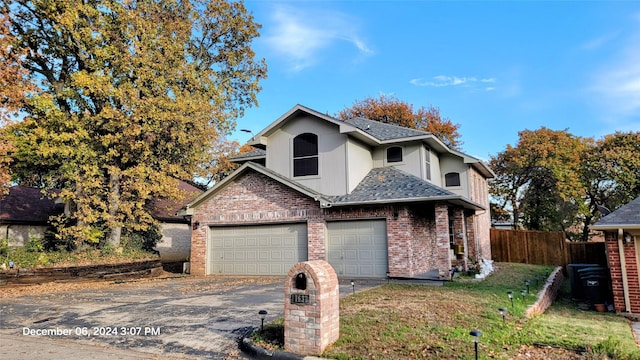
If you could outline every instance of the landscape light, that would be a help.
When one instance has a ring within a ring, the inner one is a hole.
[[[512,306],[512,310],[514,308],[514,304],[513,300],[514,294],[513,296],[513,291],[507,291],[507,294],[510,300]]]
[[[505,321],[505,317],[507,313],[507,308],[502,307],[498,309],[498,310],[502,317],[503,321],[504,324]]]
[[[480,331],[473,329],[475,330],[471,330],[469,333],[473,338],[474,345],[475,349],[475,359],[478,360],[478,347],[479,339],[482,335]]]
[[[352,287],[352,293],[355,294],[355,282],[354,280],[350,280],[352,281],[350,282]]]
[[[525,284],[527,288],[527,292],[530,292],[530,280],[528,279],[524,281]]]
[[[261,321],[261,332],[263,332],[264,325],[264,321],[268,313],[268,311],[266,310],[261,310],[257,313],[260,315]]]
[[[524,302],[524,299],[527,293],[527,290],[526,289],[522,289],[521,292],[522,299]]]

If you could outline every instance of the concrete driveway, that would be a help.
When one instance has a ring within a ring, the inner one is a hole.
[[[94,359],[179,358],[208,359],[232,359],[243,358],[237,347],[237,339],[261,324],[258,311],[263,309],[268,311],[267,321],[283,316],[284,278],[262,277],[247,278],[237,277],[188,277],[147,280],[138,282],[111,283],[107,286],[56,293],[27,295],[0,299],[0,358],[27,359],[38,358],[42,359],[83,358],[88,354]],[[381,282],[359,282],[356,291],[364,290],[380,283]],[[347,281],[340,286],[342,295],[350,294],[352,289]]]

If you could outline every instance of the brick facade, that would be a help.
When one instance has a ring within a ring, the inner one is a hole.
[[[638,271],[638,263],[636,255],[636,246],[635,242],[629,243],[623,243],[624,258],[625,258],[630,305],[630,309],[626,309],[624,297],[624,291],[620,253],[618,243],[617,232],[606,232],[605,237],[609,266],[611,277],[613,296],[615,311],[619,313],[628,312],[635,314],[640,314],[640,275]]]
[[[448,214],[448,205],[442,202],[401,205],[388,204],[372,206],[321,208],[315,200],[280,183],[263,174],[253,171],[247,171],[195,207],[192,222],[197,222],[201,225],[192,231],[191,258],[191,273],[197,275],[206,274],[206,251],[208,230],[212,226],[272,224],[296,222],[305,222],[307,226],[308,260],[323,260],[327,257],[325,252],[326,234],[326,222],[334,220],[385,219],[387,229],[388,261],[390,274],[394,277],[410,277],[437,269],[440,277],[447,280],[450,276],[449,270],[451,266],[450,256]],[[470,233],[467,216],[467,238]],[[462,209],[456,213],[463,214]]]

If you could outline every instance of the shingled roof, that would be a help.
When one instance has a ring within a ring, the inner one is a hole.
[[[266,150],[258,148],[254,148],[254,149],[245,153],[240,154],[230,159],[232,161],[238,161],[245,160],[262,158],[266,157]]]
[[[46,224],[50,216],[61,214],[64,209],[64,204],[55,204],[55,200],[43,194],[41,189],[23,186],[14,186],[9,189],[9,193],[0,199],[0,223]]]
[[[412,201],[418,201],[459,198],[459,196],[449,191],[434,185],[415,176],[393,167],[385,167],[381,168],[375,168],[371,170],[349,195],[336,196],[333,200],[333,205],[338,206],[348,204],[353,204]]]
[[[413,129],[380,122],[363,118],[352,118],[344,122],[366,132],[380,141],[385,141],[403,138],[430,135],[430,133]]]
[[[627,204],[622,206],[613,212],[603,217],[592,226],[593,229],[598,230],[602,230],[622,228],[640,228],[640,197],[639,197]]]

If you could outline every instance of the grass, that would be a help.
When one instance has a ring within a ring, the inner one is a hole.
[[[469,332],[472,328],[482,331],[480,342],[480,358],[508,359],[515,357],[522,347],[543,344],[555,347],[581,350],[583,358],[598,359],[640,359],[640,353],[625,318],[611,314],[580,310],[576,304],[570,301],[568,286],[564,286],[557,302],[545,314],[526,320],[524,316],[526,308],[535,301],[537,292],[543,287],[543,281],[536,282],[536,276],[543,277],[551,271],[551,267],[501,263],[497,265],[494,273],[482,282],[450,282],[441,287],[399,284],[392,283],[341,299],[340,328],[341,335],[338,341],[326,350],[324,357],[340,359],[413,359],[426,358],[469,359],[473,358],[473,346]],[[531,279],[531,293],[523,298],[519,295],[526,279]],[[504,323],[498,309],[502,307],[509,309]],[[513,309],[507,295],[510,290],[515,292]],[[269,332],[281,334],[274,330]]]

